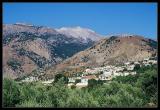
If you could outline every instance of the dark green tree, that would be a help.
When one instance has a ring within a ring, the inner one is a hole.
[[[98,82],[94,79],[90,79],[89,81],[88,79],[88,87],[91,88],[95,86],[97,86]]]
[[[136,71],[140,69],[140,65],[138,64],[136,64],[134,68],[134,71]]]
[[[62,77],[65,83],[66,84],[67,84],[69,80],[67,79],[69,78],[62,74],[56,74],[55,76],[54,83],[58,82]]]

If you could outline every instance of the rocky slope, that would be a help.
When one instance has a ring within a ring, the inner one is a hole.
[[[78,36],[70,36],[51,28],[41,26],[37,26],[19,23],[15,24],[4,24],[3,27],[3,76],[15,78],[20,76],[22,75],[29,74],[33,71],[37,69],[44,69],[54,65],[73,55],[78,52],[83,50],[93,45],[98,39],[92,39],[92,36],[87,36],[87,41],[88,42],[84,42],[86,39],[82,38]],[[97,34],[96,38],[101,36],[99,36]]]
[[[73,57],[67,59],[61,63],[52,68],[47,71],[48,74],[52,74],[58,72],[65,72],[70,71],[74,73],[78,71],[82,71],[84,68],[89,67],[96,67],[103,66],[108,64],[113,65],[117,65],[130,61],[140,61],[151,56],[153,56],[157,55],[157,42],[153,40],[145,38],[141,36],[133,35],[129,35],[131,36],[112,36],[108,38],[104,39],[101,40],[91,47],[74,55]]]

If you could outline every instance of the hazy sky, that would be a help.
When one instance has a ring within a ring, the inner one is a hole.
[[[3,23],[8,24],[10,24],[20,22],[26,23],[51,27],[55,28],[68,27],[81,26],[79,27],[89,28],[93,30],[99,34],[105,35],[116,34],[120,34],[127,33],[140,35],[154,39],[158,38],[157,37],[157,3],[3,3]]]

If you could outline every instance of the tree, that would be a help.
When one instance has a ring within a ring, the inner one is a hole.
[[[91,88],[97,85],[98,83],[95,79],[92,79],[88,80],[88,87],[92,87]]]
[[[134,71],[136,71],[140,69],[140,65],[138,64],[136,64],[134,68]]]
[[[56,74],[55,77],[54,83],[58,82],[61,78],[63,78],[65,83],[66,84],[67,84],[69,80],[68,79],[65,75],[61,74]]]
[[[147,100],[148,100],[155,95],[156,92],[158,91],[157,86],[157,78],[158,80],[157,75],[157,71],[155,70],[148,70],[146,71],[142,74],[141,75],[139,79],[137,81],[136,85],[141,88],[145,91],[147,98],[146,96]]]
[[[55,82],[53,87],[52,85],[52,88],[47,92],[49,100],[51,100],[51,102],[54,108],[55,107],[62,107],[60,106],[65,105],[66,101],[67,100],[69,96],[68,95],[69,91],[68,93],[68,88],[66,87],[64,83],[65,83],[63,78],[61,78],[61,80],[60,78],[56,84]]]
[[[19,103],[21,98],[20,97],[20,92],[18,84],[12,80],[10,79],[5,79],[7,78],[3,79],[3,106],[8,107],[15,107],[15,105]]]
[[[114,81],[116,81],[120,83],[130,84],[135,85],[136,82],[138,78],[138,77],[137,73],[136,75],[132,75],[122,76],[118,76],[112,79]]]

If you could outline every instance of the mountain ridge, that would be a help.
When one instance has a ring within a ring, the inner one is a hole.
[[[103,36],[97,34],[93,31],[89,29],[79,27],[73,28],[73,32],[80,30],[77,35],[73,36],[74,35],[68,35],[57,31],[57,29],[49,28],[50,27],[39,26],[28,24],[18,23],[16,24],[9,24],[7,25],[3,24],[3,72],[4,76],[10,76],[13,78],[19,77],[24,75],[28,75],[33,73],[36,71],[42,70],[48,74],[55,74],[56,72],[72,70],[83,67],[92,67],[101,66],[109,64],[116,64],[124,62],[122,61],[135,60],[140,60],[146,57],[151,56],[155,54],[157,55],[156,51],[157,47],[157,41],[141,36],[130,34],[120,34],[109,36],[106,38]],[[83,35],[83,32],[90,32],[83,37],[77,36],[78,34]],[[63,30],[68,30],[68,28],[60,28]],[[99,35],[100,39],[96,39]],[[87,39],[90,37],[92,39]]]
[[[92,39],[88,40],[87,42],[83,42],[83,40],[73,37],[67,36],[63,34],[56,31],[55,29],[47,27],[39,26],[28,24],[19,23],[17,24],[6,24],[8,25],[3,24],[3,53],[3,59],[5,59],[3,62],[3,72],[5,77],[5,75],[9,76],[9,75],[13,77],[13,76],[18,77],[24,74],[29,74],[36,69],[46,68],[56,64],[71,56],[77,52],[81,51],[87,48],[92,45],[96,41],[92,41]]]
[[[106,65],[117,65],[130,61],[141,61],[146,58],[153,56],[157,56],[157,42],[153,40],[146,38],[145,38],[142,36],[132,35],[134,36],[128,36],[122,37],[116,36],[112,36],[108,38],[102,39],[98,42],[96,43],[92,46],[88,48],[83,51],[77,53],[71,57],[65,60],[59,64],[49,70],[48,69],[48,73],[55,73],[65,71],[72,71],[72,73],[74,73],[79,69],[80,71],[84,69],[84,67],[98,67]]]

